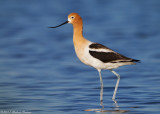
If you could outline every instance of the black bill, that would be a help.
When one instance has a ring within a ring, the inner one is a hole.
[[[53,27],[47,27],[50,28],[56,28],[68,23],[68,21],[65,22],[57,26]]]

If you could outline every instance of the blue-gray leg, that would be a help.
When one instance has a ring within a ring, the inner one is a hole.
[[[117,81],[114,92],[112,99],[115,103],[115,101],[116,93],[118,88],[120,79],[120,75],[114,71],[112,70],[110,70],[111,72],[117,76]]]
[[[101,69],[98,69],[100,80],[101,89],[100,94],[100,104],[102,107],[103,108],[104,108],[103,101],[103,82],[101,74]]]

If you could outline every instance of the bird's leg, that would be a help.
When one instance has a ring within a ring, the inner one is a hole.
[[[116,104],[115,96],[116,98],[116,94],[118,87],[120,79],[120,75],[114,71],[112,70],[110,70],[111,72],[117,76],[117,81],[114,92],[112,99]]]
[[[102,109],[104,109],[103,100],[103,82],[101,74],[101,70],[99,69],[98,69],[100,80],[101,87],[100,94],[100,104],[102,107]]]

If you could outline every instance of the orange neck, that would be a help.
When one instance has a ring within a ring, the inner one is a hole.
[[[83,36],[83,24],[82,20],[79,20],[79,21],[73,24],[73,39],[74,45],[76,45],[80,44],[85,43],[86,40]]]

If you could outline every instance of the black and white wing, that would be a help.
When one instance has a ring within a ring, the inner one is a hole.
[[[139,62],[139,60],[132,59],[124,56],[118,53],[117,53],[105,46],[97,43],[93,43],[89,45],[89,52],[92,57],[96,58],[105,63],[112,63],[127,62]]]

